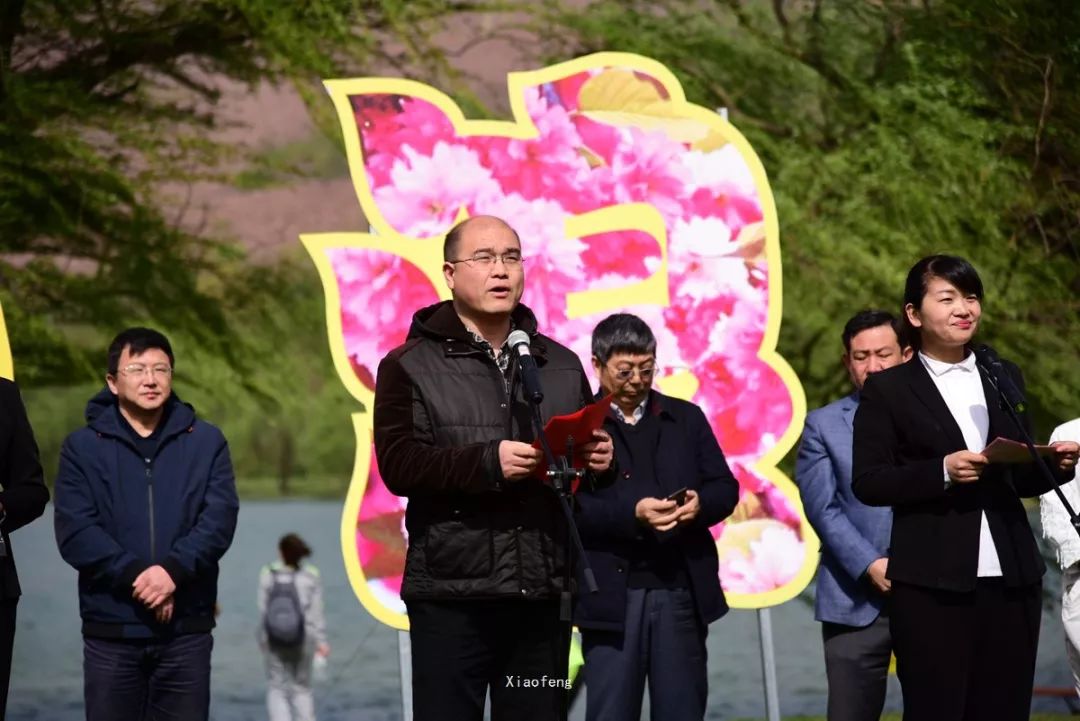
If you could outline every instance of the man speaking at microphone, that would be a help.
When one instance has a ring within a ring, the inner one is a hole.
[[[578,358],[570,350],[538,332],[535,315],[519,302],[524,289],[523,260],[519,235],[498,217],[476,216],[454,226],[445,238],[443,271],[452,299],[416,311],[406,342],[386,355],[378,368],[374,408],[374,442],[380,472],[389,491],[410,498],[405,517],[409,540],[401,595],[409,613],[413,680],[414,721],[481,721],[486,693],[490,692],[492,721],[565,719],[568,636],[559,616],[558,597],[563,588],[567,528],[556,495],[533,476],[547,462],[533,445],[532,413],[508,339],[512,330],[527,332],[542,391],[542,418],[574,412],[593,400],[591,390]],[[582,449],[591,472],[608,471],[614,453],[610,436],[600,430]]]

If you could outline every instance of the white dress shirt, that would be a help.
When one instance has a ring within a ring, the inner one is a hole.
[[[963,361],[953,364],[933,359],[920,352],[919,359],[928,370],[933,381],[962,433],[967,449],[974,452],[981,452],[988,444],[989,416],[982,381],[976,365],[974,354],[969,353]],[[977,577],[1001,577],[1002,573],[999,557],[990,531],[985,512],[981,516]],[[944,476],[948,480],[947,469]]]
[[[648,394],[645,399],[636,406],[633,411],[631,417],[628,418],[619,406],[613,402],[610,405],[615,416],[621,421],[629,425],[635,425],[644,417],[646,408],[649,399]]]

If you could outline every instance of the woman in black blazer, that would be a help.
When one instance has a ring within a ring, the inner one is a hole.
[[[910,343],[919,352],[908,362],[873,375],[865,383],[854,422],[853,491],[868,505],[893,506],[894,516],[887,573],[892,585],[889,613],[903,694],[905,721],[1004,721],[1029,718],[1040,617],[1041,579],[1045,569],[1020,499],[1045,493],[1050,487],[1034,464],[990,464],[980,451],[997,436],[1019,440],[1021,433],[1002,408],[1000,396],[975,364],[970,345],[981,320],[982,283],[975,269],[963,258],[939,255],[922,259],[908,272],[903,307]],[[1060,480],[1071,480],[1080,445],[1060,442],[1051,463]],[[1023,390],[1023,377],[1015,364],[1003,363],[1016,385]]]

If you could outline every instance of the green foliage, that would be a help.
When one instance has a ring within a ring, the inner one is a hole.
[[[340,146],[324,134],[317,133],[304,140],[266,149],[252,157],[250,166],[233,177],[232,184],[240,189],[251,190],[289,184],[299,178],[313,178],[328,179],[348,177],[348,164]]]
[[[115,331],[130,323],[151,323],[168,332],[178,352],[177,391],[229,436],[242,489],[261,495],[298,492],[332,496],[346,487],[355,449],[347,418],[360,407],[343,389],[328,358],[322,290],[307,260],[293,255],[272,266],[248,266],[241,249],[192,228],[177,190],[199,180],[231,181],[244,188],[268,187],[300,176],[337,177],[342,171],[337,124],[319,79],[385,72],[422,78],[453,94],[473,117],[487,114],[432,41],[446,16],[507,5],[433,0],[146,0],[14,0],[0,5],[0,294],[17,366],[50,474],[63,435],[81,422],[82,406],[101,381],[104,347]],[[595,0],[582,9],[523,3],[552,61],[607,48],[654,56],[676,72],[693,102],[724,108],[761,155],[775,193],[780,216],[785,309],[779,348],[802,379],[811,408],[844,393],[847,380],[838,363],[840,326],[859,307],[898,308],[903,277],[916,258],[934,251],[966,255],[979,267],[988,288],[984,338],[1025,367],[1044,437],[1050,422],[1075,415],[1080,379],[1076,376],[1080,199],[1080,96],[1074,91],[1080,66],[1080,5],[1050,1],[959,0],[949,3],[786,2]],[[224,82],[252,88],[263,83],[292,83],[308,101],[322,136],[281,148],[242,151],[216,141],[225,121],[215,111]]]
[[[356,442],[351,429],[351,414],[363,409],[348,393],[337,376],[328,349],[323,291],[309,261],[298,249],[271,267],[244,266],[238,270],[248,291],[229,309],[230,316],[242,330],[249,363],[233,364],[193,343],[178,360],[177,388],[185,400],[193,403],[201,415],[223,428],[229,441],[241,487],[257,477],[274,478],[279,496],[305,492],[323,496],[345,493],[352,470]]]
[[[241,491],[262,495],[340,495],[348,485],[355,449],[349,414],[362,410],[336,377],[327,349],[322,289],[309,261],[297,252],[265,267],[247,264],[244,251],[224,237],[208,235],[185,216],[184,190],[195,181],[232,182],[242,188],[259,188],[303,177],[341,177],[345,166],[335,121],[320,85],[322,78],[370,74],[375,69],[424,78],[452,91],[458,78],[431,40],[447,13],[488,9],[484,3],[431,0],[146,0],[14,0],[0,4],[0,297],[16,365],[49,474],[54,473],[62,437],[81,424],[84,402],[101,384],[106,344],[125,325],[150,324],[167,332],[178,355],[177,392],[205,418],[221,426],[229,438]],[[291,83],[311,102],[322,135],[281,148],[239,148],[221,140],[229,127],[216,107],[227,84],[252,90],[263,83]]]
[[[322,289],[306,258],[289,255],[273,268],[238,266],[236,272],[246,276],[237,282],[250,290],[226,311],[231,325],[243,329],[243,364],[235,364],[202,345],[197,338],[180,333],[170,337],[176,356],[175,391],[180,398],[194,406],[199,416],[221,427],[229,442],[239,489],[247,498],[301,495],[316,497],[343,497],[351,477],[355,447],[350,417],[363,409],[343,388],[328,354]],[[104,351],[93,373],[103,380],[73,385],[31,387],[23,391],[48,477],[57,469],[60,445],[67,434],[82,425],[85,404],[104,385]]]
[[[295,83],[308,90],[319,78],[363,73],[368,66],[393,67],[399,72],[435,79],[454,76],[430,41],[447,12],[479,7],[468,2],[449,5],[438,0],[307,0],[293,3],[276,0],[38,0],[13,0],[0,6],[0,295],[21,380],[26,385],[70,383],[91,377],[102,347],[118,327],[139,321],[191,336],[202,347],[239,365],[247,355],[223,308],[231,304],[233,289],[221,273],[241,254],[223,239],[204,236],[185,215],[181,189],[195,180],[224,180],[224,161],[235,164],[241,151],[216,139],[225,122],[214,110],[224,84]],[[295,159],[271,157],[249,184],[275,181],[283,164],[296,167]]]
[[[987,290],[982,337],[1025,368],[1043,438],[1052,422],[1077,415],[1080,379],[1073,371],[1080,347],[1076,339],[1080,289],[1080,184],[1080,96],[1074,91],[1080,70],[1080,6],[1045,0],[1026,2],[971,0],[950,3],[864,2],[761,3],[602,0],[582,9],[553,8],[538,13],[546,37],[570,37],[566,43],[549,47],[554,57],[606,48],[638,52],[661,60],[679,76],[691,100],[707,107],[724,107],[761,156],[775,194],[780,218],[785,309],[779,347],[802,380],[811,408],[844,394],[847,381],[839,365],[841,325],[858,309],[873,306],[899,311],[904,276],[917,258],[941,251],[969,257],[982,274]]]

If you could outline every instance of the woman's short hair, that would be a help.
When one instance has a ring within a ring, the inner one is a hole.
[[[902,307],[903,329],[904,339],[917,349],[921,346],[919,329],[912,326],[907,316],[906,307],[910,304],[916,309],[920,308],[931,279],[936,277],[947,281],[966,295],[973,295],[982,301],[984,292],[982,281],[974,267],[970,262],[962,257],[938,254],[921,258],[910,270],[906,278]]]

